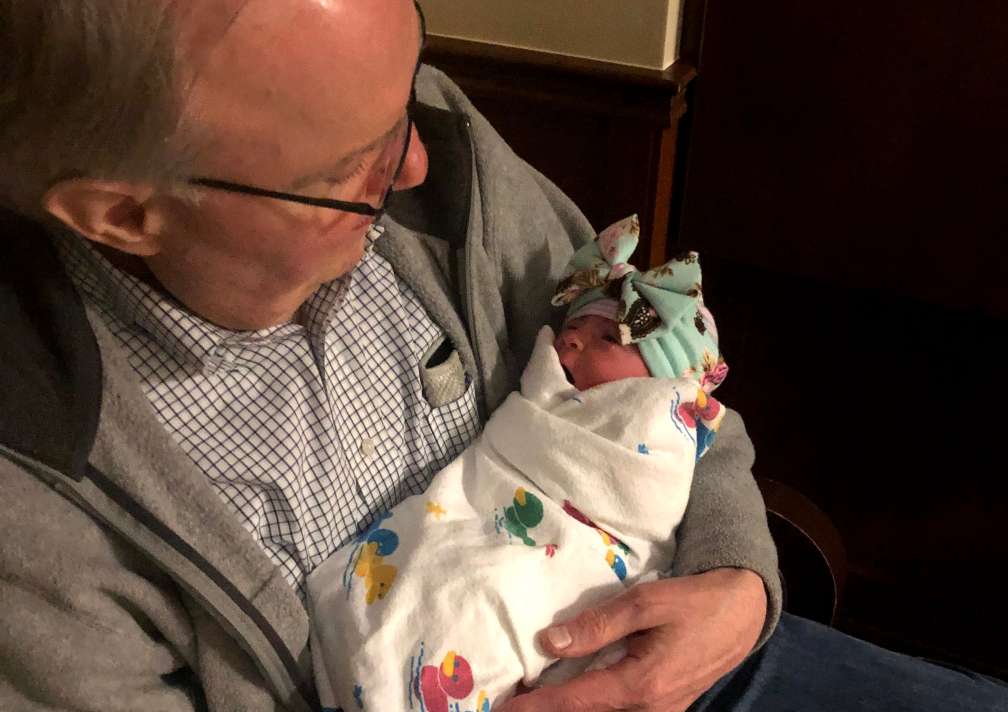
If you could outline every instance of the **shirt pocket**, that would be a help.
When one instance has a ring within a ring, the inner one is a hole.
[[[421,373],[424,400],[428,408],[426,420],[426,435],[432,459],[431,464],[434,470],[441,468],[461,453],[478,434],[482,426],[477,406],[474,380],[467,374],[459,356],[449,339],[445,338],[427,351],[422,362]]]
[[[471,380],[465,370],[458,353],[449,339],[443,338],[440,342],[436,342],[424,355],[421,364],[421,381],[423,396],[432,411],[452,403],[463,397],[471,385]]]

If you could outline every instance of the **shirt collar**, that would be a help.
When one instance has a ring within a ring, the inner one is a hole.
[[[221,356],[232,347],[272,341],[292,336],[292,330],[302,333],[306,330],[313,343],[320,343],[345,293],[351,275],[321,285],[296,313],[296,323],[290,323],[255,331],[234,331],[215,325],[190,311],[175,298],[114,266],[86,239],[71,230],[56,230],[53,236],[57,251],[76,287],[82,294],[125,324],[142,329],[161,347],[177,358],[211,370],[222,364]]]

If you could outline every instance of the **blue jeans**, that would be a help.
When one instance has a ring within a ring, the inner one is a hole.
[[[994,679],[950,669],[883,649],[808,620],[784,614],[775,632],[764,647],[718,683],[689,708],[692,712],[1008,712],[1008,685]]]

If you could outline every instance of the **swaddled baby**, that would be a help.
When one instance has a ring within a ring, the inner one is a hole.
[[[675,553],[675,532],[687,504],[694,464],[710,444],[724,411],[708,394],[725,376],[712,318],[702,304],[700,270],[694,252],[641,274],[627,262],[637,243],[639,228],[635,216],[612,226],[575,254],[552,302],[571,307],[559,335],[544,326],[522,376],[520,392],[512,393],[490,418],[481,436],[457,459],[435,475],[428,490],[399,504],[308,576],[313,660],[322,705],[364,710],[489,711],[492,705],[513,695],[518,681],[532,685],[552,662],[535,643],[537,631],[616,594],[646,575],[667,570]],[[585,668],[567,663],[551,676],[562,680]]]

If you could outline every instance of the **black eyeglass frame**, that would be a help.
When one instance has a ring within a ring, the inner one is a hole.
[[[324,198],[318,198],[267,189],[255,186],[206,177],[196,177],[188,179],[188,184],[212,189],[337,210],[350,213],[374,217],[376,222],[383,214],[388,197],[399,177],[410,149],[413,126],[412,110],[416,100],[416,79],[421,65],[423,50],[426,44],[426,21],[418,0],[413,1],[419,18],[421,43],[420,51],[414,72],[410,98],[406,108],[406,136],[402,152],[390,181],[383,193],[377,207],[367,203]]]

